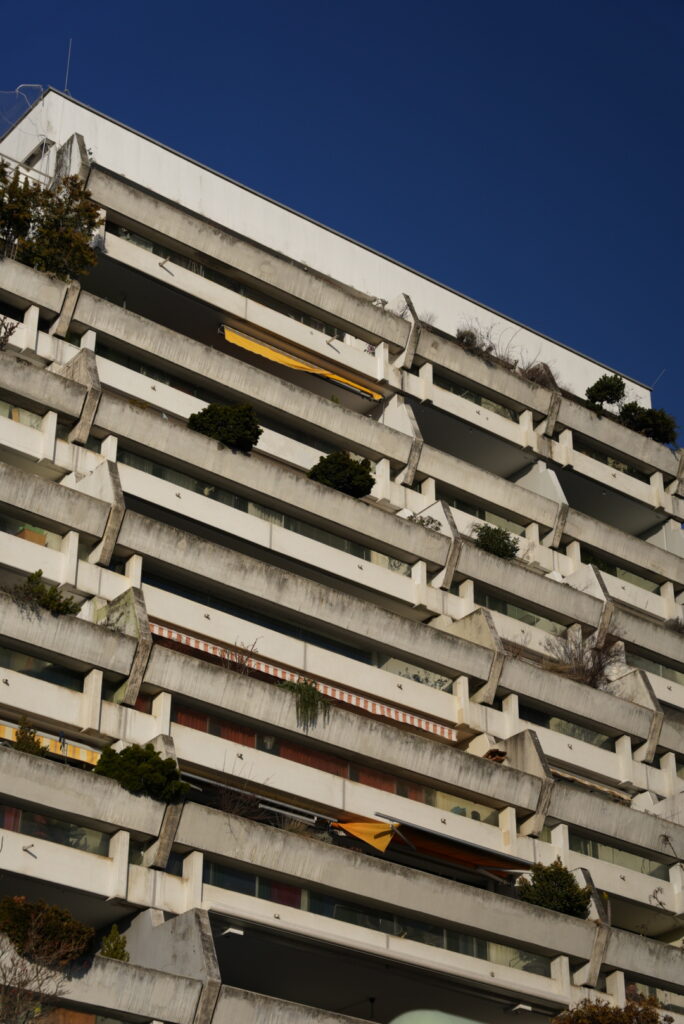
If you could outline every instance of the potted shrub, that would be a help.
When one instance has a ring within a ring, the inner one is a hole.
[[[188,426],[192,429],[216,440],[230,449],[248,454],[257,443],[262,432],[253,408],[248,404],[227,405],[212,403],[199,412],[191,415],[188,420]]]
[[[178,803],[188,794],[189,786],[181,780],[176,761],[172,758],[162,758],[150,743],[144,746],[133,744],[118,752],[109,747],[104,749],[94,769],[95,773],[116,780],[123,788],[136,795],[144,795],[165,803]]]
[[[354,497],[362,497],[370,493],[373,487],[375,480],[370,468],[370,464],[368,459],[357,460],[345,451],[339,451],[321,457],[318,462],[309,472],[309,477],[318,482]]]
[[[505,559],[514,559],[519,551],[519,540],[503,528],[486,523],[482,523],[475,526],[474,531],[476,538],[476,544],[478,548]]]
[[[646,409],[634,401],[621,406],[619,416],[620,422],[627,427],[657,442],[668,445],[676,444],[678,430],[676,420],[663,409]]]
[[[529,879],[522,877],[517,882],[518,895],[522,901],[571,916],[585,919],[588,915],[592,891],[587,887],[581,887],[572,872],[565,867],[558,857],[552,864],[546,865],[539,863],[532,865]]]
[[[617,405],[622,402],[625,396],[625,382],[618,374],[604,374],[592,385],[586,389],[585,395],[589,403],[598,411],[602,411],[605,404],[612,405]]]

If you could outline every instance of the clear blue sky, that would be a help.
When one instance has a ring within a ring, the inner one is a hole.
[[[684,110],[684,0],[401,0],[277,0],[227,4],[205,0],[173,5],[156,0],[11,4],[2,4],[3,50],[0,91],[24,82],[64,86],[67,42],[74,37],[69,89],[76,98],[206,164],[650,385],[662,372],[653,403],[668,408],[684,427],[684,343],[681,324],[684,223],[682,114]]]

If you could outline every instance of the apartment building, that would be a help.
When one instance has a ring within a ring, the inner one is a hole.
[[[391,1022],[411,1011],[430,1010],[495,1024],[517,1017],[539,1024],[586,996],[622,1003],[628,991],[655,992],[678,1022],[684,1022],[684,465],[681,454],[592,411],[582,396],[606,367],[237,184],[55,91],[48,91],[0,142],[0,157],[38,183],[77,173],[102,211],[95,269],[80,282],[63,282],[6,257],[0,261],[0,314],[12,329],[0,365],[0,892],[63,905],[102,934],[115,922],[126,936],[130,963],[98,957],[68,980],[59,1021],[71,1024],[341,1024],[353,1020]],[[148,743],[175,760],[191,792],[186,802],[167,806],[91,772],[104,747]],[[535,863],[559,859],[593,893],[588,920],[575,918],[520,901],[515,883]],[[232,451],[186,425],[207,403],[250,403],[264,429],[251,455]],[[354,498],[308,478],[310,468],[334,450],[369,459],[376,480],[369,496]],[[26,614],[11,589],[36,571],[79,605],[76,615]],[[568,650],[606,652],[603,676],[581,680],[568,670]],[[502,558],[475,543],[481,525],[499,527],[518,543],[515,558]],[[47,759],[17,752],[11,744],[24,717],[51,750]],[[295,691],[304,681],[327,699],[324,715],[303,723]],[[649,406],[649,389],[627,379],[628,396]]]

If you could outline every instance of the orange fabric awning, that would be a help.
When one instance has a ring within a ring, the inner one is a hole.
[[[225,338],[228,342],[269,360],[294,370],[310,373],[327,378],[359,392],[376,401],[382,399],[382,394],[374,391],[345,377],[328,370],[307,362],[264,343],[249,338],[223,325],[223,330]]]
[[[378,822],[362,821],[364,822],[332,822],[330,826],[342,829],[351,835],[372,846],[383,853],[394,836],[395,825],[391,823],[386,824]]]

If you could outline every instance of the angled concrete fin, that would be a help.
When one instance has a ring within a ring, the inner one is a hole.
[[[116,543],[125,513],[125,499],[121,484],[117,462],[103,459],[93,472],[78,479],[73,479],[73,474],[66,480],[61,482],[66,486],[95,498],[101,499],[109,503],[110,509],[101,539],[88,556],[88,561],[92,564],[108,566],[114,553]]]
[[[157,910],[142,911],[130,923],[124,933],[132,964],[202,981],[202,991],[196,1006],[192,1024],[210,1024],[221,988],[220,972],[209,917],[206,910],[195,908],[168,920]]]
[[[137,645],[129,676],[119,689],[120,703],[130,706],[134,705],[137,699],[152,649],[153,643],[142,589],[132,587],[117,597],[101,610],[98,620],[109,627],[137,638]]]
[[[167,804],[164,814],[158,838],[143,854],[142,866],[162,870],[166,869],[168,861],[181,819],[183,808],[182,802],[175,804]]]
[[[420,338],[421,329],[420,322],[413,303],[408,293],[402,296],[409,317],[411,322],[411,326],[406,345],[394,363],[395,368],[411,369]]]
[[[652,761],[656,753],[665,716],[663,708],[654,691],[646,673],[637,669],[627,669],[624,673],[602,684],[601,689],[616,696],[647,708],[652,711],[651,721],[648,735],[645,742],[633,752],[633,760],[648,763]]]
[[[58,375],[83,385],[87,388],[85,399],[81,411],[79,420],[69,434],[68,439],[71,443],[83,445],[87,443],[97,411],[102,391],[95,354],[91,349],[80,349],[67,365],[59,366],[52,365],[50,369]]]
[[[487,681],[478,691],[471,695],[471,700],[477,703],[491,703],[495,697],[499,680],[505,659],[505,653],[503,644],[498,634],[489,610],[484,608],[478,608],[463,618],[454,621],[448,631],[454,635],[488,649],[493,653]]]
[[[412,486],[423,445],[423,438],[414,413],[409,403],[401,395],[395,395],[387,404],[383,412],[382,420],[384,424],[409,435],[412,439],[407,464],[398,474],[395,482],[408,487]]]
[[[549,406],[546,421],[545,419],[543,432],[546,436],[551,437],[555,431],[559,412],[561,406],[562,396],[561,392],[553,390],[550,395]]]
[[[504,744],[507,754],[507,764],[516,769],[542,779],[537,806],[534,813],[521,824],[520,835],[535,836],[543,829],[554,783],[554,779],[536,733],[531,730],[525,730],[505,740]]]
[[[78,281],[71,281],[67,287],[65,295],[59,314],[48,330],[50,334],[63,338],[67,336],[80,294],[81,286]]]
[[[611,933],[610,927],[602,922],[596,922],[596,928],[590,961],[573,973],[573,984],[580,987],[596,987]]]
[[[463,547],[463,541],[453,516],[451,508],[447,502],[439,501],[423,511],[422,515],[427,515],[437,519],[445,525],[449,533],[451,540],[444,567],[430,580],[432,587],[448,590],[451,586],[461,551]]]

